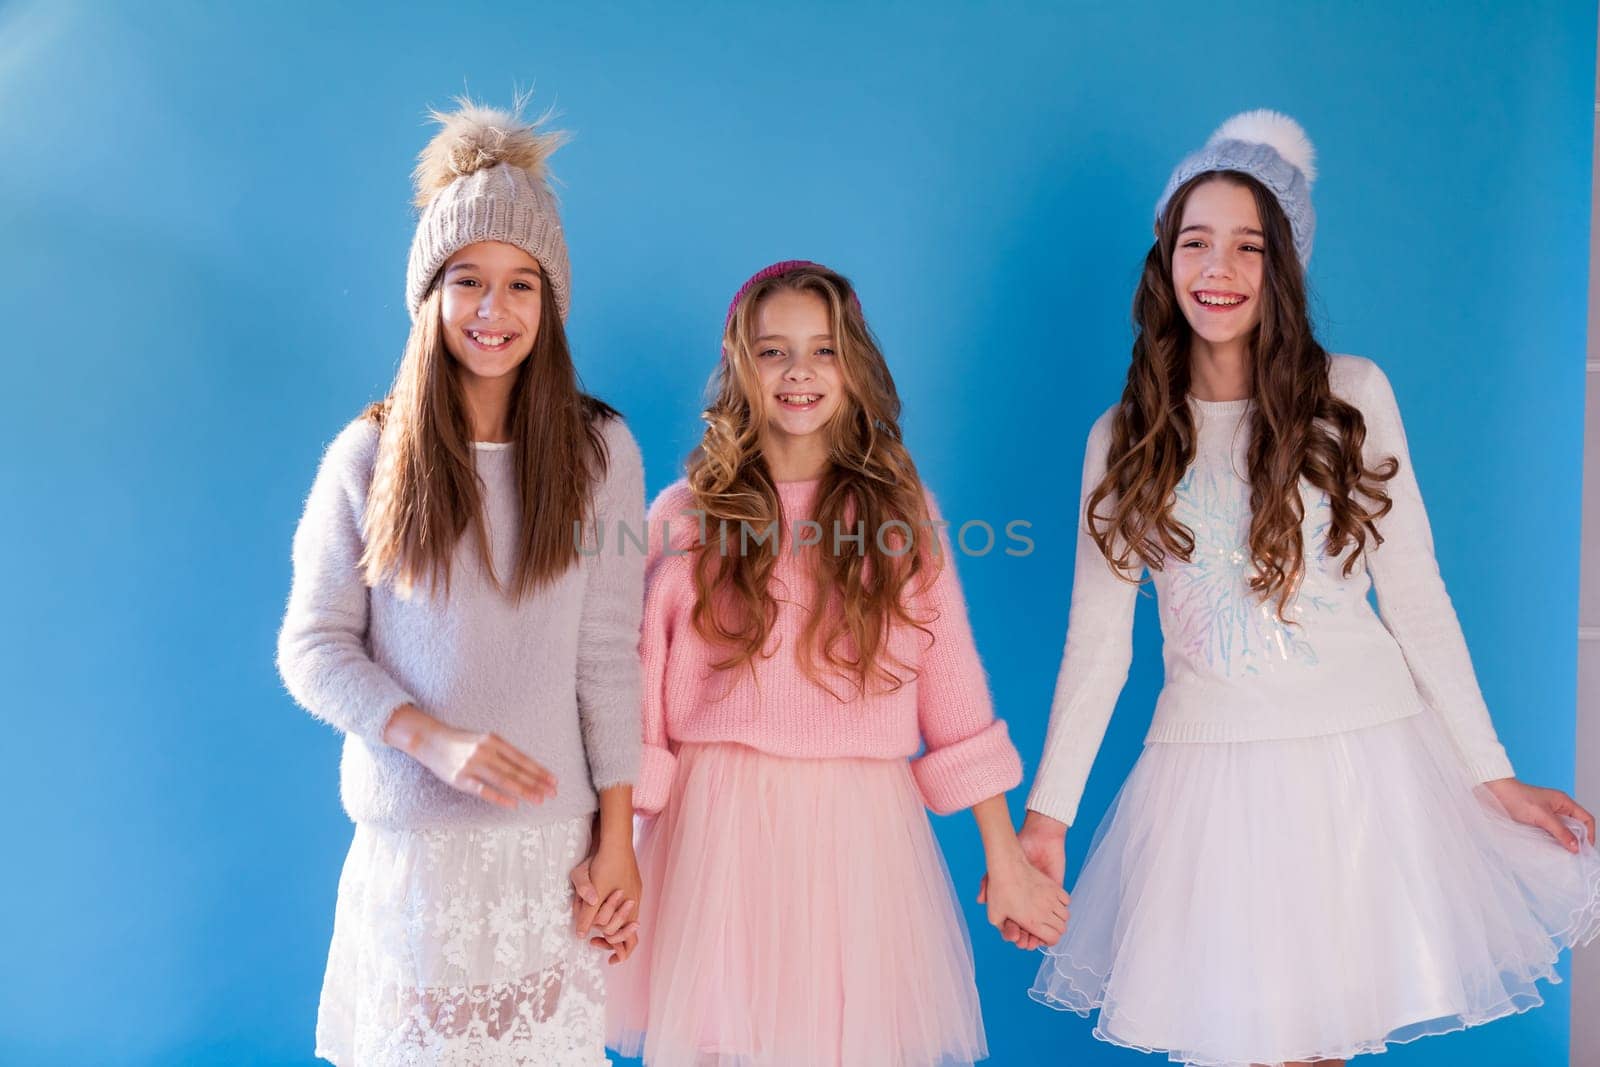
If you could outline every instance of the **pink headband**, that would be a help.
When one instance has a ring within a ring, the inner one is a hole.
[[[764,281],[799,269],[808,268],[825,271],[830,269],[814,262],[806,260],[787,260],[772,264],[760,270],[750,277],[738,290],[730,303],[725,320],[724,331],[728,328],[739,304],[753,287]],[[861,309],[859,299],[851,288],[851,299],[857,310]]]

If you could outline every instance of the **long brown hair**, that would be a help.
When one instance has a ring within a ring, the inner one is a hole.
[[[365,411],[382,429],[378,460],[365,512],[365,547],[361,563],[369,585],[391,580],[403,592],[423,583],[448,590],[452,558],[460,538],[469,531],[491,580],[516,600],[561,576],[578,558],[579,541],[575,533],[591,516],[592,489],[605,474],[609,460],[601,420],[620,417],[614,409],[581,391],[560,316],[547,286],[532,352],[517,370],[510,398],[510,429],[520,504],[517,562],[508,583],[494,572],[466,402],[454,359],[444,345],[440,289],[437,280],[420,305],[389,397]]]
[[[1249,346],[1249,365],[1254,414],[1247,456],[1251,517],[1248,547],[1254,571],[1249,584],[1264,602],[1275,599],[1282,620],[1305,572],[1301,478],[1327,495],[1331,513],[1325,548],[1331,558],[1350,550],[1342,571],[1351,575],[1362,552],[1383,542],[1375,524],[1393,505],[1383,485],[1399,471],[1394,456],[1368,468],[1362,458],[1365,420],[1357,407],[1331,394],[1328,355],[1312,334],[1303,272],[1295,253],[1291,226],[1272,193],[1250,175],[1221,170],[1196,176],[1175,192],[1157,226],[1157,239],[1148,253],[1133,304],[1135,337],[1126,386],[1113,418],[1106,473],[1087,499],[1088,530],[1114,569],[1129,580],[1141,564],[1158,571],[1169,554],[1188,563],[1195,546],[1194,533],[1173,517],[1173,493],[1196,454],[1196,429],[1189,403],[1191,330],[1179,306],[1170,269],[1186,201],[1198,185],[1217,180],[1235,182],[1253,193],[1266,237],[1261,319]]]
[[[906,603],[939,566],[938,555],[929,551],[928,515],[921,480],[901,437],[899,394],[848,279],[824,268],[806,265],[756,283],[741,299],[728,322],[718,368],[711,380],[702,441],[688,460],[687,482],[708,529],[745,523],[758,532],[799,518],[783,516],[779,494],[759,447],[766,419],[753,351],[759,303],[780,288],[814,294],[827,305],[845,396],[827,429],[830,462],[818,488],[814,518],[825,532],[821,544],[809,552],[814,594],[800,641],[799,663],[809,678],[830,689],[822,674],[842,676],[863,694],[875,682],[892,692],[910,680],[898,672],[909,667],[888,651],[890,627],[905,623],[927,632],[926,620],[915,618]],[[750,665],[763,654],[776,620],[777,602],[769,588],[777,562],[776,551],[723,551],[716,536],[695,546],[696,603],[692,619],[703,639],[730,648],[717,670]],[[859,551],[834,552],[833,530],[854,531],[859,522],[867,532]],[[876,536],[897,520],[913,531],[909,546],[901,536]]]

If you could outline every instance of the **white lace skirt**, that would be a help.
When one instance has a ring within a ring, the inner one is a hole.
[[[609,1063],[604,1051],[604,957],[572,932],[570,871],[587,852],[592,823],[588,816],[546,826],[395,831],[358,825],[340,880],[333,934],[317,1023],[317,1055],[343,1067],[378,1065],[538,1065],[542,1067],[598,1067]]]

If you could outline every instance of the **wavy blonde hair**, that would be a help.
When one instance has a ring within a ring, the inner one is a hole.
[[[579,557],[578,531],[591,516],[593,489],[605,475],[609,460],[602,429],[603,420],[621,417],[614,409],[581,391],[556,303],[546,286],[533,351],[517,370],[510,400],[510,429],[520,504],[517,561],[508,582],[495,574],[482,505],[482,485],[476,470],[470,420],[455,360],[444,345],[440,289],[437,279],[422,301],[389,396],[364,413],[382,429],[378,457],[364,518],[365,548],[360,562],[369,585],[391,581],[404,593],[421,584],[448,591],[453,554],[461,537],[469,532],[491,580],[516,600],[559,578]]]
[[[941,562],[923,534],[879,539],[876,532],[898,520],[914,531],[926,530],[929,518],[920,477],[901,437],[899,397],[884,357],[865,320],[850,281],[829,269],[806,264],[754,283],[733,308],[723,340],[721,360],[710,383],[703,438],[687,462],[687,482],[708,529],[723,522],[736,529],[744,522],[757,531],[785,522],[778,491],[759,446],[767,422],[754,348],[760,302],[779,289],[813,294],[826,304],[845,390],[840,408],[827,425],[829,463],[819,486],[814,518],[828,534],[811,553],[812,605],[800,639],[798,661],[807,676],[842,700],[823,675],[843,678],[862,695],[875,685],[891,693],[915,677],[915,671],[888,651],[890,627],[907,624],[927,633],[927,620],[914,617],[907,602],[927,587]],[[692,622],[705,640],[730,649],[716,670],[750,666],[767,651],[779,604],[770,589],[778,551],[724,552],[716,538],[703,538],[693,550],[697,597]],[[851,528],[863,522],[867,533],[859,552],[821,551],[836,546],[830,531]]]

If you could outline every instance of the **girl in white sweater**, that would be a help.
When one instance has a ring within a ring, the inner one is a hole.
[[[279,670],[297,702],[345,733],[341,795],[357,830],[342,876],[317,1028],[317,1054],[338,1063],[604,1065],[603,958],[619,963],[631,950],[641,885],[631,843],[632,794],[640,748],[638,643],[644,554],[616,551],[616,528],[643,525],[643,480],[639,450],[616,412],[580,391],[562,327],[569,301],[569,261],[544,163],[561,136],[464,102],[423,153],[416,175],[421,218],[411,252],[406,291],[413,329],[390,397],[341,432],[324,457],[294,540],[294,583],[279,642]],[[573,883],[580,886],[577,929],[597,928],[588,944],[573,928]]]
[[[1070,625],[1048,735],[1021,837],[1032,860],[1057,879],[1065,873],[1064,837],[1129,667],[1135,596],[1146,572],[1157,588],[1167,673],[1144,751],[1099,828],[1074,890],[1067,934],[1047,952],[1031,994],[1052,1007],[1098,1013],[1096,1037],[1192,1063],[1215,1065],[1327,1062],[1491,1020],[1541,1003],[1536,981],[1553,979],[1560,949],[1592,938],[1600,926],[1600,872],[1592,817],[1563,793],[1518,782],[1490,721],[1432,552],[1431,535],[1394,397],[1384,373],[1366,359],[1326,354],[1308,326],[1303,275],[1313,233],[1311,147],[1293,121],[1266,111],[1234,118],[1175,171],[1157,210],[1156,235],[1134,303],[1137,334],[1124,397],[1093,426],[1086,452]],[[1015,928],[1007,935],[1027,948],[1039,941]],[[1383,616],[1367,603],[1375,584]]]

